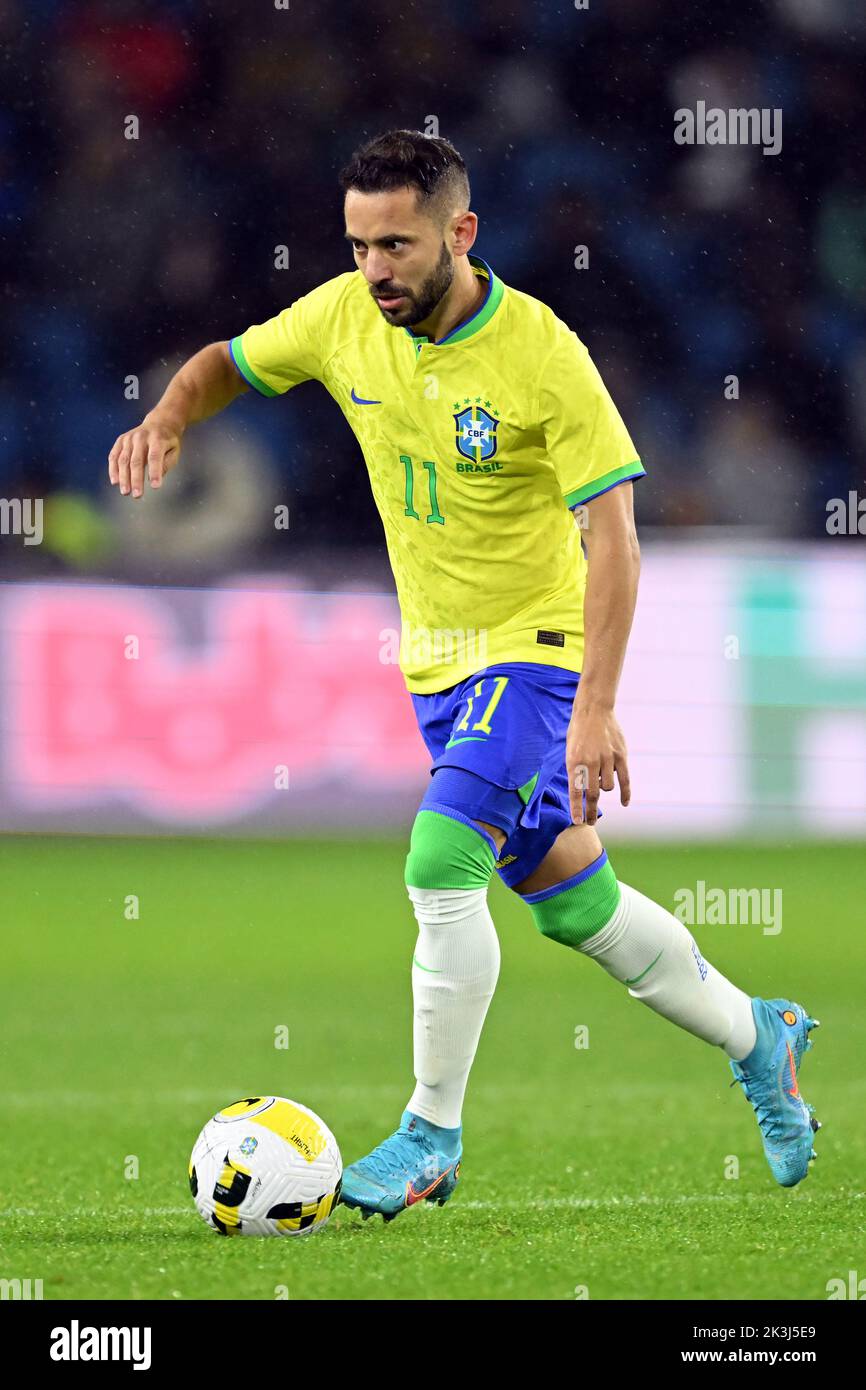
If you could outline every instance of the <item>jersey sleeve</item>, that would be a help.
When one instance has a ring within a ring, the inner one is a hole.
[[[585,503],[623,482],[644,476],[645,470],[619,413],[584,344],[562,324],[559,340],[543,367],[539,391],[540,418],[549,457],[553,463],[566,504],[570,508]]]
[[[229,342],[229,350],[236,367],[248,384],[267,397],[282,395],[294,386],[311,379],[321,379],[323,356],[323,325],[320,310],[321,296],[314,291],[299,299],[266,322],[252,326]]]

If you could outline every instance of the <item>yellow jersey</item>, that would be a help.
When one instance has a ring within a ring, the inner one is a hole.
[[[449,688],[490,664],[532,661],[580,672],[583,654],[583,600],[587,567],[572,509],[645,472],[625,426],[583,343],[544,303],[501,282],[482,259],[472,255],[472,270],[486,281],[485,299],[477,311],[438,342],[386,323],[360,270],[341,274],[314,289],[265,323],[252,326],[229,343],[232,357],[244,380],[265,396],[280,395],[307,379],[320,380],[337,402],[359,441],[384,529],[402,616],[399,662],[409,691],[426,694]]]

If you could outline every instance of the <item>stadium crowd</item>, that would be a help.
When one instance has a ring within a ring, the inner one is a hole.
[[[778,0],[713,7],[673,6],[666,0],[607,0],[580,8],[570,0],[405,0],[290,1],[192,0],[0,0],[4,100],[0,120],[4,366],[0,387],[0,495],[45,496],[53,518],[51,542],[27,558],[30,569],[150,567],[151,577],[210,576],[225,564],[278,562],[267,506],[289,500],[294,540],[302,547],[377,547],[382,539],[359,452],[339,411],[317,385],[278,403],[248,396],[189,442],[189,458],[202,460],[149,515],[122,518],[106,485],[105,459],[112,441],[150,406],[171,369],[205,342],[234,335],[350,265],[335,175],[356,144],[397,124],[448,135],[467,158],[480,226],[477,248],[505,282],[544,299],[588,344],[646,462],[649,478],[637,488],[641,523],[668,527],[735,525],[747,534],[822,535],[826,500],[862,485],[866,418],[866,87],[866,13],[860,0]],[[709,107],[781,109],[783,149],[767,156],[756,146],[677,145],[673,113],[701,100]],[[274,265],[278,246],[287,247],[287,269]]]

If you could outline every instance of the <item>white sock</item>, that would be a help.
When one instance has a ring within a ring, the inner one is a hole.
[[[465,890],[420,889],[408,887],[419,929],[412,967],[414,1011],[414,1065],[416,1088],[406,1108],[437,1125],[452,1129],[459,1126],[464,1095],[487,1010],[497,982],[500,964],[499,940],[487,905],[487,889]]]
[[[756,1046],[756,1030],[749,996],[721,975],[712,965],[703,960],[687,928],[666,909],[620,881],[621,898],[615,914],[605,926],[582,944],[580,950],[593,958],[618,981],[629,984],[629,993],[680,1027],[710,1043],[722,1046],[729,1056],[740,1061]]]

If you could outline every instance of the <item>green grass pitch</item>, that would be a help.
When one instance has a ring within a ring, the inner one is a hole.
[[[470,1084],[464,1119],[464,1159],[457,1193],[443,1209],[422,1204],[386,1226],[340,1207],[324,1232],[309,1239],[228,1240],[208,1231],[195,1212],[187,1187],[187,1160],[196,1133],[215,1110],[247,1094],[276,1093],[298,1099],[323,1115],[350,1163],[394,1129],[412,1086],[410,964],[416,934],[402,883],[402,841],[261,842],[12,837],[0,840],[3,930],[5,1123],[2,1127],[4,1188],[0,1224],[0,1277],[42,1279],[45,1299],[573,1299],[585,1288],[590,1299],[825,1299],[827,1281],[864,1267],[866,1137],[861,1023],[866,933],[861,845],[613,848],[618,876],[672,907],[675,889],[689,885],[782,887],[783,930],[768,936],[755,926],[707,926],[694,931],[704,955],[749,992],[797,998],[823,1022],[801,1071],[802,1091],[824,1123],[810,1177],[790,1193],[775,1186],[765,1162],[753,1113],[732,1078],[725,1057],[643,1008],[591,961],[540,938],[526,909],[497,882],[490,897],[502,944],[503,966]],[[273,1045],[280,1024],[289,1027],[289,1049]],[[139,918],[124,916],[130,894],[139,896]],[[574,1046],[579,1027],[588,1027],[589,1047]],[[731,1155],[739,1161],[739,1178],[725,1177]]]

